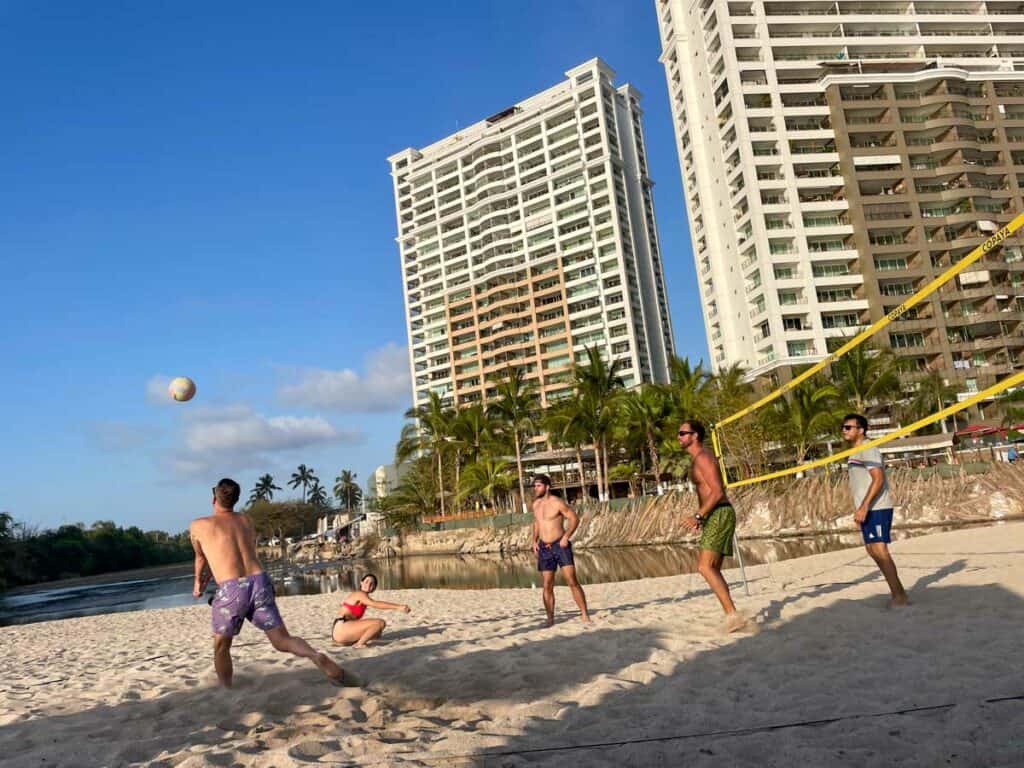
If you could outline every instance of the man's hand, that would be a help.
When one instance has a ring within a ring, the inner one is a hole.
[[[863,524],[866,520],[868,514],[868,510],[862,507],[860,507],[855,511],[854,516],[855,522],[858,524]]]
[[[559,542],[559,546],[564,549],[568,547],[570,543],[570,539],[567,535],[563,535]]]
[[[689,531],[696,532],[700,529],[701,525],[700,521],[694,516],[685,516],[682,525]]]
[[[532,546],[533,551],[535,555],[539,555],[539,548],[540,550],[539,542],[538,540],[534,540]]]
[[[407,614],[411,612],[411,608],[407,605],[403,605],[401,608],[402,611]]]
[[[194,598],[200,598],[203,594],[212,576],[211,572],[205,568],[200,578],[194,582],[193,595]]]

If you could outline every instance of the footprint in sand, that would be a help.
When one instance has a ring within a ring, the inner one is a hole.
[[[319,762],[322,757],[333,752],[338,752],[341,748],[341,743],[335,740],[323,741],[310,740],[292,746],[288,751],[288,755],[296,760],[310,762]]]

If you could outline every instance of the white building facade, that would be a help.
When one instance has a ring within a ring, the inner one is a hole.
[[[435,392],[447,406],[484,402],[494,390],[494,381],[516,365],[537,383],[543,405],[571,394],[572,365],[584,357],[587,346],[601,348],[606,358],[622,360],[621,374],[628,385],[668,379],[668,362],[674,349],[641,122],[640,94],[628,85],[615,87],[613,70],[597,58],[569,70],[563,82],[424,148],[408,148],[389,158],[393,179],[415,405],[421,405]]]
[[[871,256],[858,250],[847,188],[851,167],[865,168],[862,157],[840,157],[840,150],[860,155],[885,153],[871,136],[838,143],[826,90],[828,75],[870,75],[864,97],[876,89],[879,73],[905,74],[932,68],[1008,72],[1024,67],[1024,5],[998,0],[981,2],[882,0],[811,2],[788,0],[654,0],[661,33],[663,63],[667,78],[708,342],[715,370],[738,363],[757,376],[821,359],[838,337],[850,337],[882,312],[877,286],[866,287],[861,260]],[[891,154],[908,157],[909,151],[894,134]],[[860,118],[847,108],[852,120],[876,121],[867,108]],[[882,193],[899,196],[908,190],[891,186]],[[886,120],[903,120],[894,111]]]

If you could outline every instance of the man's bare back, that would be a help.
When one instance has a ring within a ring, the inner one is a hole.
[[[256,552],[255,534],[251,521],[243,514],[235,512],[216,511],[213,515],[195,519],[190,526],[190,536],[204,556],[216,582],[221,583],[227,580],[255,575],[263,571]]]

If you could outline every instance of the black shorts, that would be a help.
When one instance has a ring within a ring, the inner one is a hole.
[[[550,571],[556,571],[559,567],[570,566],[574,566],[574,562],[571,542],[566,545],[566,547],[561,547],[560,540],[549,544],[542,541],[539,542],[538,558],[538,564],[537,568],[539,572]]]

